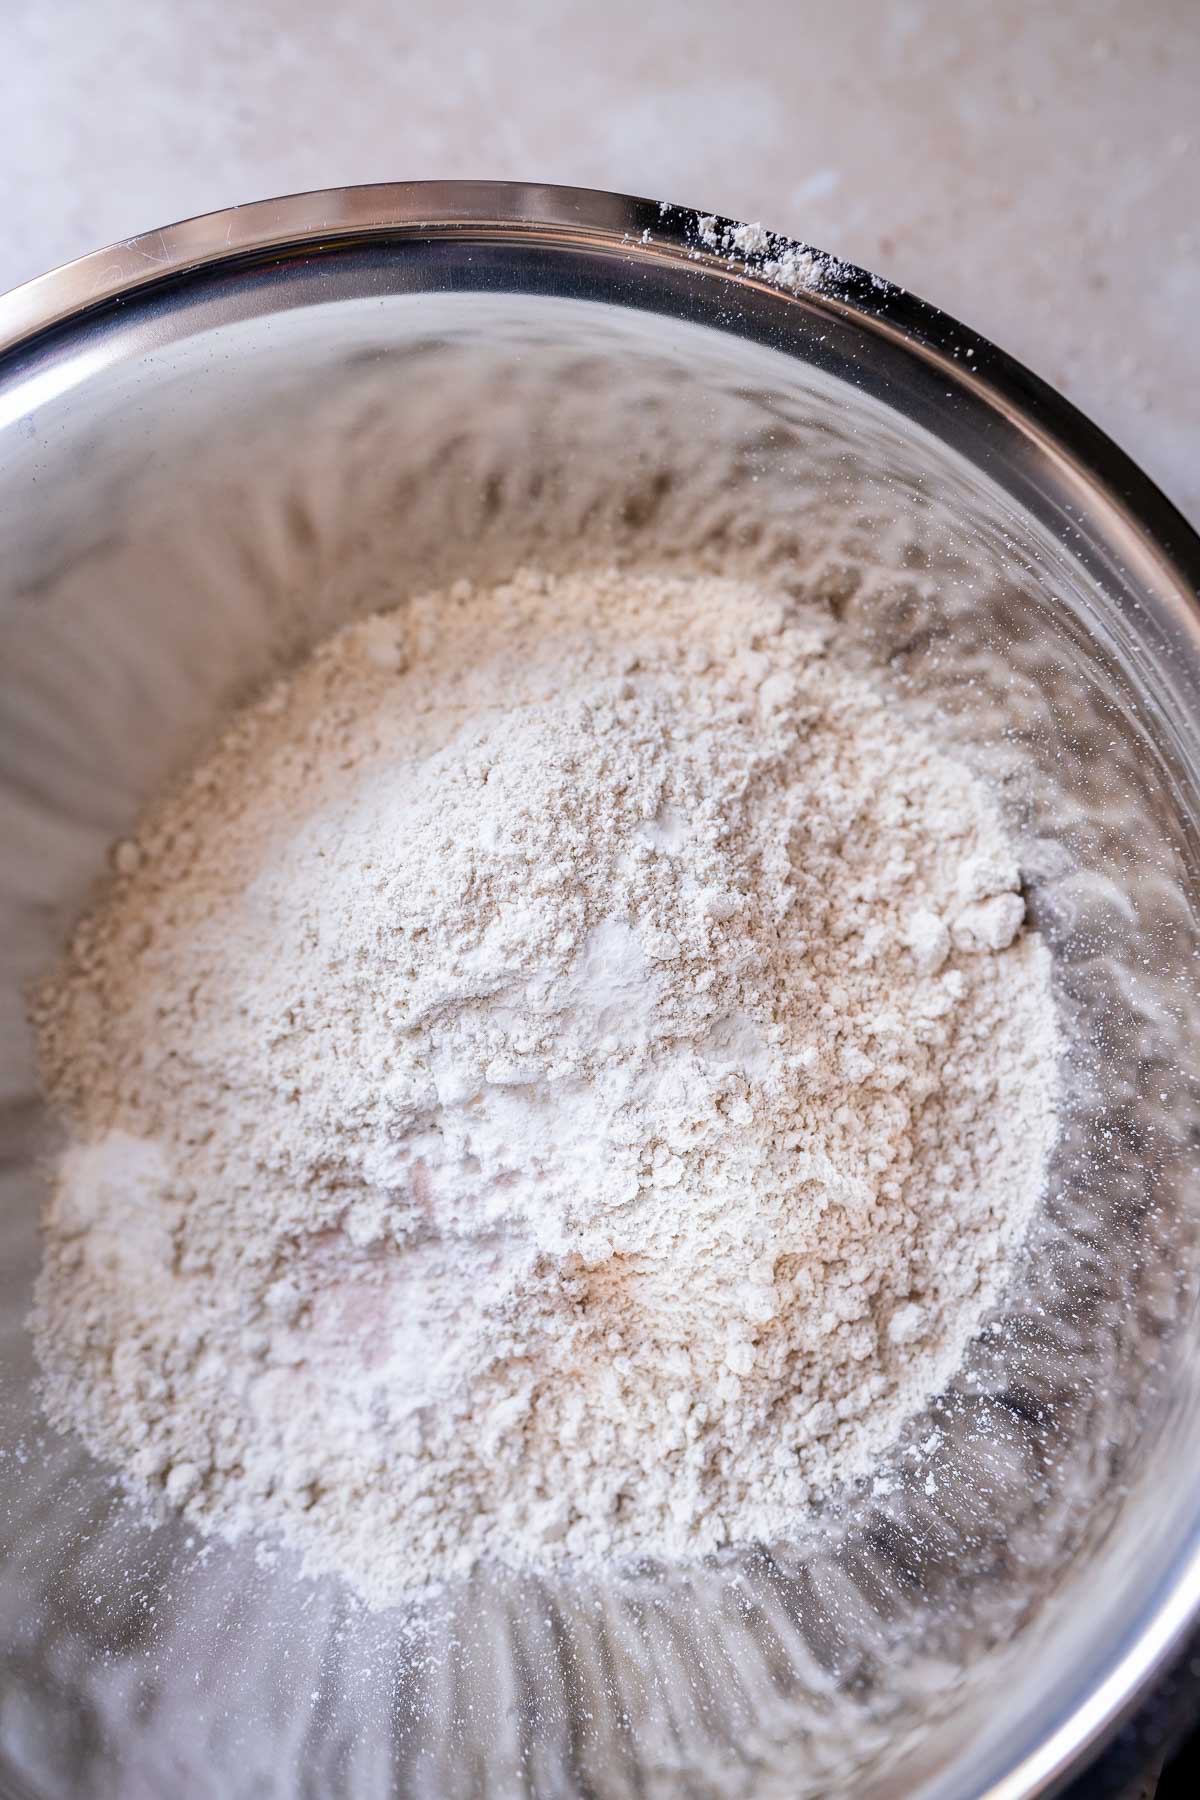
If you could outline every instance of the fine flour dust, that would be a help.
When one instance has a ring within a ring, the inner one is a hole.
[[[34,1323],[49,1411],[134,1482],[223,1533],[270,1532],[380,1605],[489,1557],[512,1563],[700,1553],[746,1539],[787,1537],[809,1501],[870,1472],[910,1415],[947,1382],[1004,1281],[1042,1187],[1055,1127],[1056,1026],[1047,949],[1024,925],[1017,864],[991,795],[845,660],[825,612],[729,579],[610,572],[545,578],[527,571],[487,592],[457,586],[342,630],[251,708],[115,853],[113,880],[33,1005],[47,1086],[72,1128],[49,1198]]]

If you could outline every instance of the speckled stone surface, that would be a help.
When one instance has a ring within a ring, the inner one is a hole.
[[[603,0],[513,0],[503,7],[470,0],[347,0],[335,7],[294,0],[4,0],[0,88],[1,287],[114,239],[196,212],[303,188],[382,179],[468,176],[556,181],[624,189],[766,223],[884,273],[980,329],[1065,391],[1136,457],[1196,523],[1200,517],[1200,9],[1194,0],[847,0]]]

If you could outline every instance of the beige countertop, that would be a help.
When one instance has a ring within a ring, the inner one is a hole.
[[[106,0],[6,0],[0,78],[0,170],[5,230],[0,246],[0,287],[111,240],[200,211],[298,189],[380,179],[468,176],[556,181],[624,189],[766,223],[878,270],[955,314],[1034,367],[1095,417],[1200,524],[1200,7],[1195,0],[993,0],[658,0],[513,0],[507,7],[468,0],[347,0],[337,9],[303,0]]]

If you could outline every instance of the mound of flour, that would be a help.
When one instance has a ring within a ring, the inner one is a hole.
[[[1056,1028],[1047,949],[1023,924],[1017,865],[988,791],[838,656],[835,624],[821,611],[727,580],[610,572],[452,589],[344,629],[249,711],[114,854],[113,881],[33,1006],[47,1087],[73,1132],[49,1196],[34,1325],[49,1410],[134,1481],[223,1533],[272,1532],[380,1605],[489,1556],[514,1563],[639,1552],[691,1556],[737,1540],[786,1536],[808,1500],[869,1471],[905,1420],[950,1378],[1005,1276],[1041,1189],[1055,1127]]]

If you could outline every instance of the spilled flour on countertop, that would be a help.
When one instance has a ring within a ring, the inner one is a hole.
[[[1041,1189],[1054,1132],[1058,1041],[1047,949],[1024,925],[1017,864],[988,790],[838,655],[836,624],[821,610],[725,578],[591,573],[431,595],[341,631],[247,712],[114,855],[114,880],[34,1004],[46,1081],[74,1136],[55,1173],[34,1322],[49,1411],[132,1478],[221,1532],[277,1531],[315,1571],[339,1570],[376,1605],[491,1556],[513,1563],[641,1552],[689,1556],[738,1540],[786,1536],[809,1500],[869,1471],[912,1413],[949,1380],[1003,1283]]]

